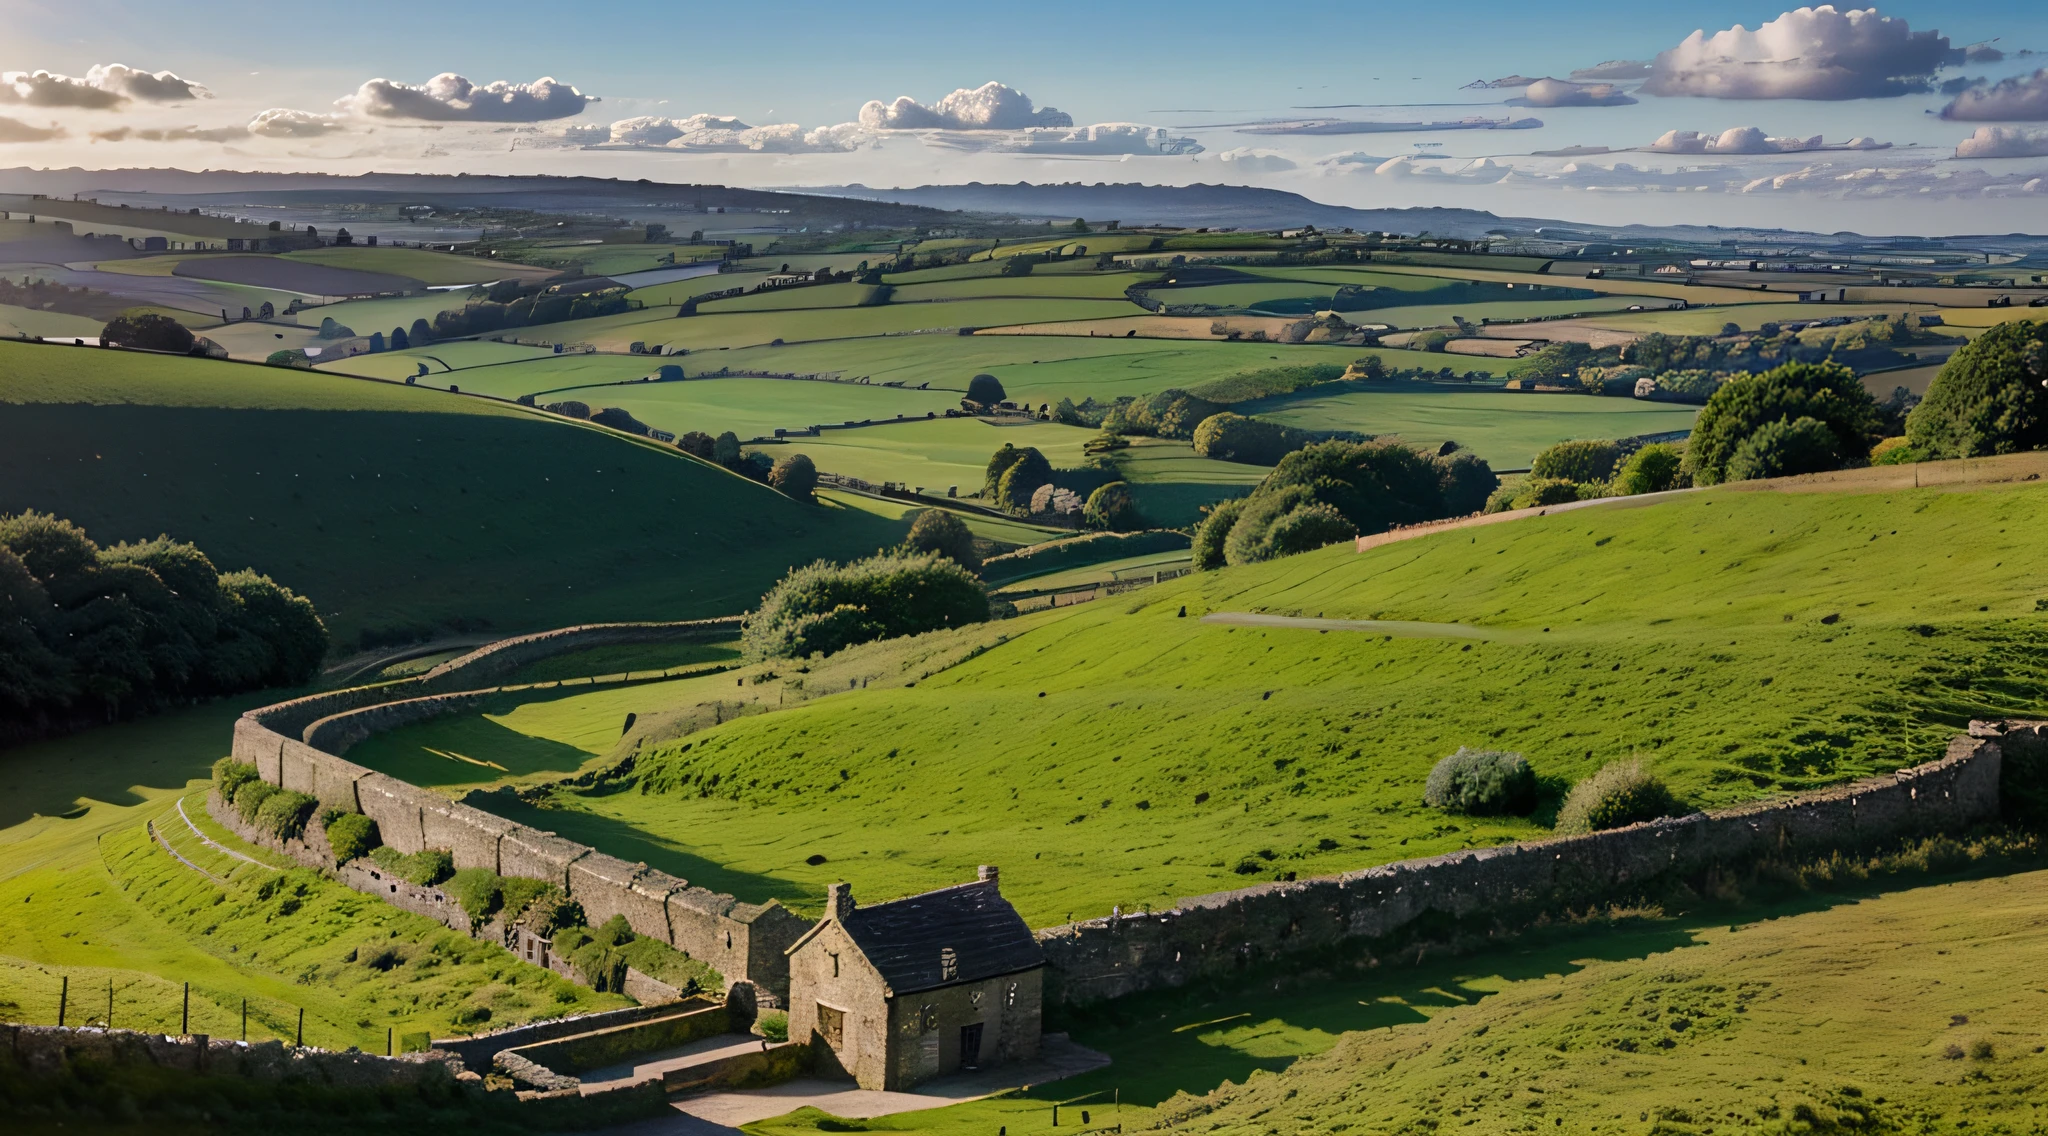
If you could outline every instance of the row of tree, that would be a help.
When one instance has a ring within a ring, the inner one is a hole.
[[[328,647],[328,634],[310,602],[253,570],[221,573],[199,548],[164,537],[100,548],[76,525],[52,515],[32,512],[0,518],[0,738],[16,740],[76,725],[134,716],[184,701],[310,681]]]
[[[1487,463],[1467,451],[1427,454],[1397,443],[1332,441],[1315,443],[1286,455],[1249,496],[1217,504],[1195,532],[1194,559],[1197,569],[1252,563],[1307,551],[1367,533],[1480,511],[1500,482]]]

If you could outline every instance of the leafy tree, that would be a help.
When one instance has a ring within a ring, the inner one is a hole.
[[[1743,443],[1767,425],[1809,418],[1834,435],[1828,450],[1838,468],[1866,463],[1878,421],[1875,400],[1852,371],[1837,363],[1789,363],[1762,374],[1734,377],[1713,394],[1697,419],[1685,455],[1686,468],[1696,485],[1714,485],[1730,479],[1730,465]],[[1774,433],[1773,450],[1790,441],[1782,430]],[[1800,449],[1800,462],[1813,456],[1811,446]]]
[[[1069,226],[1070,230],[1079,233],[1086,233],[1090,231],[1089,227],[1083,218],[1077,218]]]
[[[1439,467],[1442,507],[1445,516],[1462,516],[1483,511],[1489,496],[1499,485],[1499,478],[1485,461],[1469,451],[1457,451],[1447,455],[1439,455],[1435,461]]]
[[[1053,408],[1050,414],[1051,421],[1064,425],[1081,426],[1088,425],[1083,419],[1079,410],[1070,398],[1063,397]]]
[[[1595,352],[1585,344],[1574,342],[1561,342],[1552,344],[1511,364],[1506,372],[1508,378],[1553,383],[1559,383],[1575,378],[1579,370],[1594,360]]]
[[[353,240],[352,236],[346,228],[339,228],[333,241],[336,246],[348,246],[353,244]]]
[[[1088,497],[1083,510],[1083,520],[1090,528],[1118,532],[1133,531],[1144,527],[1144,522],[1136,501],[1127,484],[1119,480],[1100,486]]]
[[[1531,477],[1560,479],[1576,482],[1604,482],[1611,477],[1619,457],[1619,447],[1612,441],[1580,440],[1557,443],[1540,452],[1532,462]]]
[[[1289,451],[1318,440],[1318,435],[1292,427],[1247,417],[1227,411],[1204,418],[1193,432],[1194,449],[1198,455],[1215,459],[1257,465],[1274,465]]]
[[[1306,485],[1288,485],[1271,492],[1256,491],[1244,505],[1224,544],[1225,560],[1232,565],[1242,565],[1310,551],[1356,537],[1358,528],[1333,506],[1317,500],[1314,490]]]
[[[169,316],[154,313],[120,314],[105,325],[101,334],[102,343],[129,348],[180,353],[189,353],[194,349],[196,341],[193,333]]]
[[[265,365],[292,367],[298,366],[305,361],[305,357],[301,351],[294,349],[283,349],[270,353],[265,360]]]
[[[329,340],[353,337],[355,333],[351,328],[341,324],[331,317],[324,317],[319,327],[317,334],[319,338]]]
[[[410,346],[410,339],[404,327],[395,327],[390,334],[388,341],[390,350],[395,351],[407,350]]]
[[[1838,449],[1838,438],[1826,425],[1813,418],[1802,416],[1790,421],[1780,420],[1767,422],[1741,441],[1726,466],[1725,481],[1741,481],[1822,472],[1842,468],[1844,461]]]
[[[369,353],[380,353],[385,350],[385,341],[382,332],[374,332],[369,336]]]
[[[433,335],[431,326],[425,318],[416,318],[410,328],[408,335],[410,344],[414,346],[425,346],[433,343]]]
[[[1424,798],[1426,804],[1452,812],[1476,816],[1505,815],[1525,815],[1534,809],[1537,799],[1537,782],[1532,768],[1520,753],[1462,748],[1436,763],[1425,783]]]
[[[676,441],[677,447],[685,452],[707,460],[715,460],[715,441],[710,435],[701,431],[689,431],[678,437]]]
[[[1611,484],[1614,491],[1622,495],[1635,495],[1665,491],[1680,487],[1682,457],[1677,446],[1659,443],[1641,447],[1630,456],[1613,478]]]
[[[1194,568],[1199,571],[1212,570],[1226,565],[1225,543],[1232,528],[1243,511],[1245,498],[1235,498],[1213,505],[1195,531],[1192,544]]]
[[[755,611],[747,617],[742,637],[742,650],[747,659],[802,658],[818,652],[829,653],[860,643],[983,622],[989,615],[988,596],[980,581],[960,564],[937,554],[910,556],[884,554],[842,566],[822,561],[793,570],[764,597]]]
[[[2048,360],[2048,322],[2010,322],[1993,327],[1955,353],[1936,376],[1923,401],[1908,416],[1907,435],[1914,450],[1925,459],[1972,457],[2048,448]]]
[[[980,559],[975,550],[973,533],[959,516],[944,509],[924,509],[917,514],[902,546],[903,553],[910,555],[939,554],[970,570],[979,570]]]
[[[965,399],[985,407],[993,407],[1005,400],[1007,396],[1004,387],[996,376],[990,374],[982,373],[971,377]]]
[[[998,483],[994,500],[999,507],[1018,512],[1028,511],[1033,491],[1053,480],[1053,470],[1046,458],[1033,446],[1018,451],[1018,458],[1005,469]]]
[[[275,309],[273,303],[269,301],[262,302],[257,311],[257,319],[267,321],[275,318]]]
[[[768,476],[768,483],[783,494],[797,500],[807,502],[814,501],[818,475],[815,465],[807,455],[797,453],[775,462]]]
[[[1228,409],[1222,405],[1180,389],[1170,389],[1148,397],[1119,403],[1104,419],[1103,428],[1113,433],[1191,439],[1197,426],[1203,421]]]
[[[732,468],[737,468],[741,459],[741,446],[736,434],[731,431],[726,431],[718,435],[713,445],[713,459],[722,465]]]

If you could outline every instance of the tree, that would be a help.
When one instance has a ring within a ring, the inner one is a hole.
[[[1023,459],[1025,451],[1019,449],[1010,443],[1006,443],[993,453],[985,469],[985,476],[982,493],[983,497],[992,501],[996,500],[1002,477],[1012,466]]]
[[[330,316],[323,318],[317,334],[320,339],[330,340],[354,337],[355,334],[351,328],[341,324]]]
[[[768,482],[771,486],[787,496],[800,501],[809,502],[815,500],[815,491],[818,480],[818,472],[812,460],[804,454],[798,453],[776,462],[769,473]]]
[[[999,507],[1016,512],[1027,512],[1032,495],[1039,487],[1053,480],[1053,472],[1049,462],[1037,449],[1028,447],[1018,452],[1020,456],[1002,475],[995,494],[995,502]]]
[[[751,660],[806,657],[816,652],[829,653],[859,643],[985,622],[989,614],[988,596],[979,579],[956,562],[936,554],[913,556],[883,554],[843,566],[821,561],[792,571],[765,596],[747,618],[741,640],[743,656]]]
[[[1733,482],[1823,472],[1842,468],[1844,464],[1837,437],[1826,425],[1810,417],[1802,416],[1789,421],[1781,419],[1765,423],[1741,441],[1725,467],[1724,480]]]
[[[1084,506],[1083,522],[1090,528],[1115,532],[1134,531],[1144,527],[1144,521],[1134,496],[1125,482],[1115,481],[1101,486],[1091,493]]]
[[[1696,421],[1685,455],[1686,468],[1695,484],[1714,485],[1730,479],[1728,466],[1743,443],[1766,425],[1811,418],[1835,436],[1829,450],[1838,464],[1833,469],[1866,463],[1878,422],[1875,400],[1852,371],[1841,364],[1831,363],[1789,363],[1759,375],[1740,375],[1726,382],[1712,395]],[[1788,441],[1780,434],[1773,439],[1774,449]],[[1811,458],[1810,447],[1800,452]]]
[[[1208,514],[1196,529],[1192,543],[1193,567],[1200,572],[1220,568],[1226,565],[1225,543],[1244,506],[1245,498],[1234,498],[1215,505],[1208,510]]]
[[[1925,459],[1972,457],[2048,448],[2048,350],[2048,322],[2010,322],[1993,327],[1956,352],[1938,374],[1921,403],[1907,417],[1907,436],[1914,451]]]
[[[1223,547],[1228,564],[1243,565],[1314,550],[1355,537],[1359,529],[1332,506],[1316,499],[1315,492],[1307,485],[1288,485],[1271,492],[1256,492],[1247,500]]]
[[[410,346],[410,339],[403,327],[395,327],[390,334],[388,342],[390,350],[395,351],[407,350]]]
[[[275,318],[275,309],[273,303],[269,301],[264,301],[259,307],[257,311],[257,319],[267,321]]]
[[[1677,447],[1660,443],[1643,446],[1633,453],[1616,473],[1611,482],[1613,491],[1622,495],[1635,495],[1666,491],[1680,487],[1682,457]]]
[[[718,435],[714,443],[713,457],[719,464],[736,469],[741,459],[741,445],[733,431],[726,431]]]
[[[339,228],[334,239],[335,246],[347,246],[352,245],[353,239],[347,228]],[[309,233],[313,232],[309,227]]]
[[[171,317],[154,313],[120,314],[105,325],[101,334],[102,343],[129,348],[181,353],[190,353],[194,348],[196,341],[192,333]]]
[[[1619,448],[1614,442],[1597,440],[1578,440],[1557,443],[1540,452],[1532,462],[1531,477],[1556,478],[1581,483],[1604,482],[1612,475],[1619,457]]]
[[[371,332],[368,349],[370,353],[379,353],[385,350],[385,342],[382,332]]]
[[[414,346],[426,346],[433,342],[433,335],[431,326],[425,318],[416,318],[409,329],[409,342]]]
[[[715,441],[709,434],[699,431],[689,431],[678,437],[676,441],[677,447],[685,452],[706,460],[714,460],[715,450]]]
[[[970,570],[978,570],[981,561],[975,550],[973,533],[959,516],[944,509],[926,509],[917,514],[902,546],[903,552],[910,555],[935,554],[941,555]]]
[[[1073,231],[1079,233],[1086,233],[1090,231],[1089,227],[1084,219],[1076,218],[1069,227]]]
[[[977,374],[970,380],[965,400],[987,407],[995,407],[1007,398],[1005,390],[998,378],[990,374]]]

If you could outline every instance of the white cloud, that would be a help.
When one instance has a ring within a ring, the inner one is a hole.
[[[1049,154],[1083,156],[1184,156],[1198,154],[1205,149],[1190,137],[1172,135],[1163,128],[1133,123],[1102,123],[1076,128],[1040,128],[1009,131],[932,131],[921,135],[927,143],[945,148],[976,152],[1022,154]]]
[[[95,86],[86,80],[39,70],[33,73],[16,71],[0,73],[0,104],[95,109],[111,109],[127,101],[123,94]]]
[[[1687,130],[1671,130],[1643,149],[1652,153],[1706,155],[1754,155],[1796,153],[1823,150],[1868,150],[1889,149],[1890,145],[1865,136],[1831,146],[1819,135],[1804,138],[1767,136],[1761,129],[1754,127],[1729,128],[1718,135],[1709,135]]]
[[[2028,76],[2011,77],[1991,86],[1963,90],[1941,113],[1942,118],[1965,121],[2048,121],[2048,69],[2041,69]]]
[[[1880,16],[1876,9],[1838,11],[1830,4],[1792,10],[1750,32],[1740,25],[1709,36],[1699,29],[1680,44],[1657,55],[1644,91],[1661,96],[1692,96],[1727,99],[1792,99],[1831,100],[1895,96],[1928,90],[1928,79],[1952,54],[1948,40],[1935,31],[1913,32],[1904,20]]]
[[[779,124],[756,127],[732,117],[700,114],[681,119],[645,115],[613,122],[603,143],[622,147],[655,148],[693,152],[758,153],[848,152],[873,139],[871,134],[857,124],[847,123],[806,132],[796,124]]]
[[[1528,84],[1522,96],[1507,100],[1510,105],[1534,107],[1596,107],[1630,105],[1638,101],[1611,83],[1582,84],[1547,78]]]
[[[202,128],[195,125],[169,128],[142,128],[125,126],[91,133],[94,142],[120,142],[130,140],[154,142],[181,142],[185,141],[224,142],[246,138],[251,132],[248,127],[236,126],[216,128]]]
[[[460,75],[447,71],[418,86],[377,78],[365,82],[354,95],[338,100],[335,105],[342,110],[369,117],[446,121],[504,122],[537,122],[574,116],[598,100],[548,76],[526,84],[499,81],[480,86]]]
[[[980,87],[957,89],[928,107],[905,95],[888,104],[872,99],[859,112],[859,125],[871,130],[1014,130],[1037,127],[1065,128],[1074,126],[1072,117],[1051,107],[1037,108],[1026,94],[993,80]]]
[[[1973,63],[1993,63],[2002,61],[2006,54],[1989,41],[1968,45],[1964,50],[1964,60]]]
[[[257,114],[246,127],[248,134],[276,138],[306,138],[317,137],[346,129],[342,117],[284,108],[273,108]]]
[[[184,79],[169,71],[149,72],[114,63],[94,66],[88,70],[85,81],[96,88],[149,102],[173,102],[213,98],[213,92],[195,82]]]
[[[1570,74],[1570,79],[1580,82],[1619,81],[1634,81],[1646,79],[1650,75],[1651,64],[1643,61],[1625,60],[1611,60],[1599,64],[1594,67],[1576,70]]]
[[[21,143],[46,141],[66,137],[66,132],[54,123],[47,128],[37,127],[25,122],[9,117],[0,116],[0,143]]]
[[[2048,132],[2037,132],[2002,126],[1983,126],[1957,146],[1954,157],[1962,159],[2048,157]]]
[[[1271,172],[1281,172],[1296,169],[1297,163],[1276,151],[1250,148],[1239,148],[1220,152],[1216,157],[1236,172],[1247,174]]]

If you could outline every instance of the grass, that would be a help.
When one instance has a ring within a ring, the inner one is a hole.
[[[469,301],[465,292],[430,292],[423,295],[356,300],[343,300],[336,303],[301,309],[296,318],[301,325],[318,328],[325,318],[332,318],[365,337],[376,331],[388,336],[395,327],[409,330],[416,319],[425,319],[431,324],[440,311],[462,308]]]
[[[1191,562],[1191,554],[1186,548],[1118,559],[1041,575],[1027,577],[1003,583],[1003,590],[1019,591],[1074,587],[1089,584],[1135,578],[1146,578],[1161,570],[1187,567]]]
[[[87,317],[12,305],[0,304],[0,337],[38,336],[97,339],[104,325],[103,321]]]
[[[646,644],[596,647],[535,661],[506,678],[505,683],[538,683],[592,676],[606,676],[640,672],[669,670],[677,667],[732,662],[739,658],[734,642],[705,640],[665,644]]]
[[[1584,321],[1589,325],[1641,333],[1658,332],[1673,335],[1716,335],[1729,323],[1734,323],[1745,331],[1755,331],[1765,322],[1809,321],[1840,316],[1857,319],[1867,316],[1927,310],[1923,305],[1897,304],[1848,304],[1753,303],[1735,306],[1694,307],[1681,311],[1659,311],[1605,315]],[[1540,334],[1540,328],[1531,328],[1531,334]]]
[[[701,314],[857,307],[876,304],[881,291],[877,287],[854,283],[838,283],[795,287],[755,292],[732,298],[704,302],[699,309]],[[706,283],[702,291],[717,287],[716,283]],[[720,278],[700,278],[708,282]]]
[[[967,300],[941,305],[888,305],[785,312],[705,313],[671,322],[675,314],[662,308],[527,329],[521,334],[554,342],[590,343],[604,350],[622,350],[633,340],[681,345],[693,351],[769,344],[778,338],[790,343],[924,331],[950,331],[964,326],[981,327],[1060,320],[1089,320],[1127,314],[1135,309],[1125,301],[1044,299],[1031,301],[999,300]]]
[[[351,246],[301,250],[283,254],[284,259],[336,268],[386,273],[416,279],[430,286],[444,286],[491,283],[503,279],[540,279],[552,274],[529,266],[421,249],[385,247]]]
[[[1402,441],[1418,445],[1454,440],[1500,469],[1527,468],[1537,452],[1553,442],[1577,438],[1611,438],[1689,429],[1698,408],[1686,405],[1573,395],[1540,395],[1440,387],[1350,383],[1333,383],[1233,407],[1236,411],[1307,429],[1342,429],[1377,435],[1398,435]],[[1463,363],[1466,357],[1439,356]]]
[[[641,751],[639,773],[655,793],[561,794],[542,826],[692,865],[715,863],[743,897],[815,905],[827,883],[844,877],[870,898],[907,894],[964,876],[978,862],[1004,865],[1007,892],[1034,925],[1151,906],[1283,875],[1324,873],[1545,833],[1548,818],[1447,818],[1418,803],[1431,763],[1463,744],[1520,751],[1557,786],[1639,753],[1688,801],[1708,807],[1894,769],[1933,757],[1969,719],[2042,713],[2044,634],[2034,604],[2048,593],[2048,572],[2024,552],[2048,505],[2039,488],[1990,487],[1966,491],[1787,493],[1716,490],[1665,502],[1450,532],[1354,554],[1347,547],[1192,578],[1003,625],[1010,640],[937,674],[877,673],[864,687]],[[1197,620],[1210,610],[1477,624],[1494,637],[1481,642],[1218,626]],[[652,712],[649,688],[612,711]],[[746,680],[748,696],[772,699],[773,680]]]
[[[819,556],[854,557],[898,538],[901,528],[864,514],[802,505],[668,448],[515,408],[428,390],[306,372],[153,356],[0,343],[0,442],[0,510],[43,509],[74,519],[103,544],[166,532],[196,543],[224,568],[254,567],[312,598],[344,651],[366,629],[430,631],[439,626],[510,633],[590,621],[705,617],[744,611],[791,565]]]
[[[1148,277],[1133,273],[1112,273],[1011,277],[993,276],[897,285],[892,296],[893,303],[959,300],[981,298],[1042,298],[1046,297],[1122,299],[1128,287]]]
[[[430,385],[445,387],[451,380],[460,385],[464,377],[452,379],[440,377],[448,371],[492,367],[505,363],[524,362],[550,366],[574,360],[606,358],[621,363],[616,357],[554,355],[550,349],[484,340],[452,340],[399,351],[359,355],[321,366],[319,370],[397,380],[415,375],[420,362],[429,365]],[[630,357],[634,376],[651,373],[654,364],[639,357]],[[518,389],[506,398],[525,392],[525,383],[510,384]],[[476,384],[485,393],[501,393],[482,384]],[[490,374],[480,376],[488,381]]]
[[[1066,530],[1041,527],[1021,521],[956,510],[957,515],[976,536],[1004,545],[1022,547],[1067,534]],[[933,498],[929,506],[829,489],[820,491],[820,498],[835,505],[863,511],[908,525],[914,514],[928,507],[943,507],[943,498]]]
[[[792,439],[787,444],[763,448],[772,456],[801,452],[809,455],[820,470],[877,482],[893,481],[944,495],[946,487],[957,486],[962,496],[980,492],[990,455],[1007,442],[1018,447],[1037,447],[1055,468],[1078,468],[1084,460],[1083,445],[1096,432],[1047,422],[994,426],[972,418],[940,419],[876,425],[868,428],[826,432],[820,436]]]
[[[742,439],[773,436],[777,427],[799,432],[817,424],[839,425],[845,421],[920,419],[958,406],[958,396],[950,392],[909,390],[854,383],[753,378],[731,378],[564,390],[541,399],[544,403],[566,399],[583,400],[593,407],[617,405],[649,425],[677,433],[698,430],[715,435],[730,429]],[[813,444],[817,439],[797,438],[788,443],[797,450]],[[830,440],[868,431],[828,431]],[[518,375],[487,373],[476,376],[501,381]],[[517,373],[530,368],[512,367],[498,370]],[[469,376],[449,376],[458,382]]]

